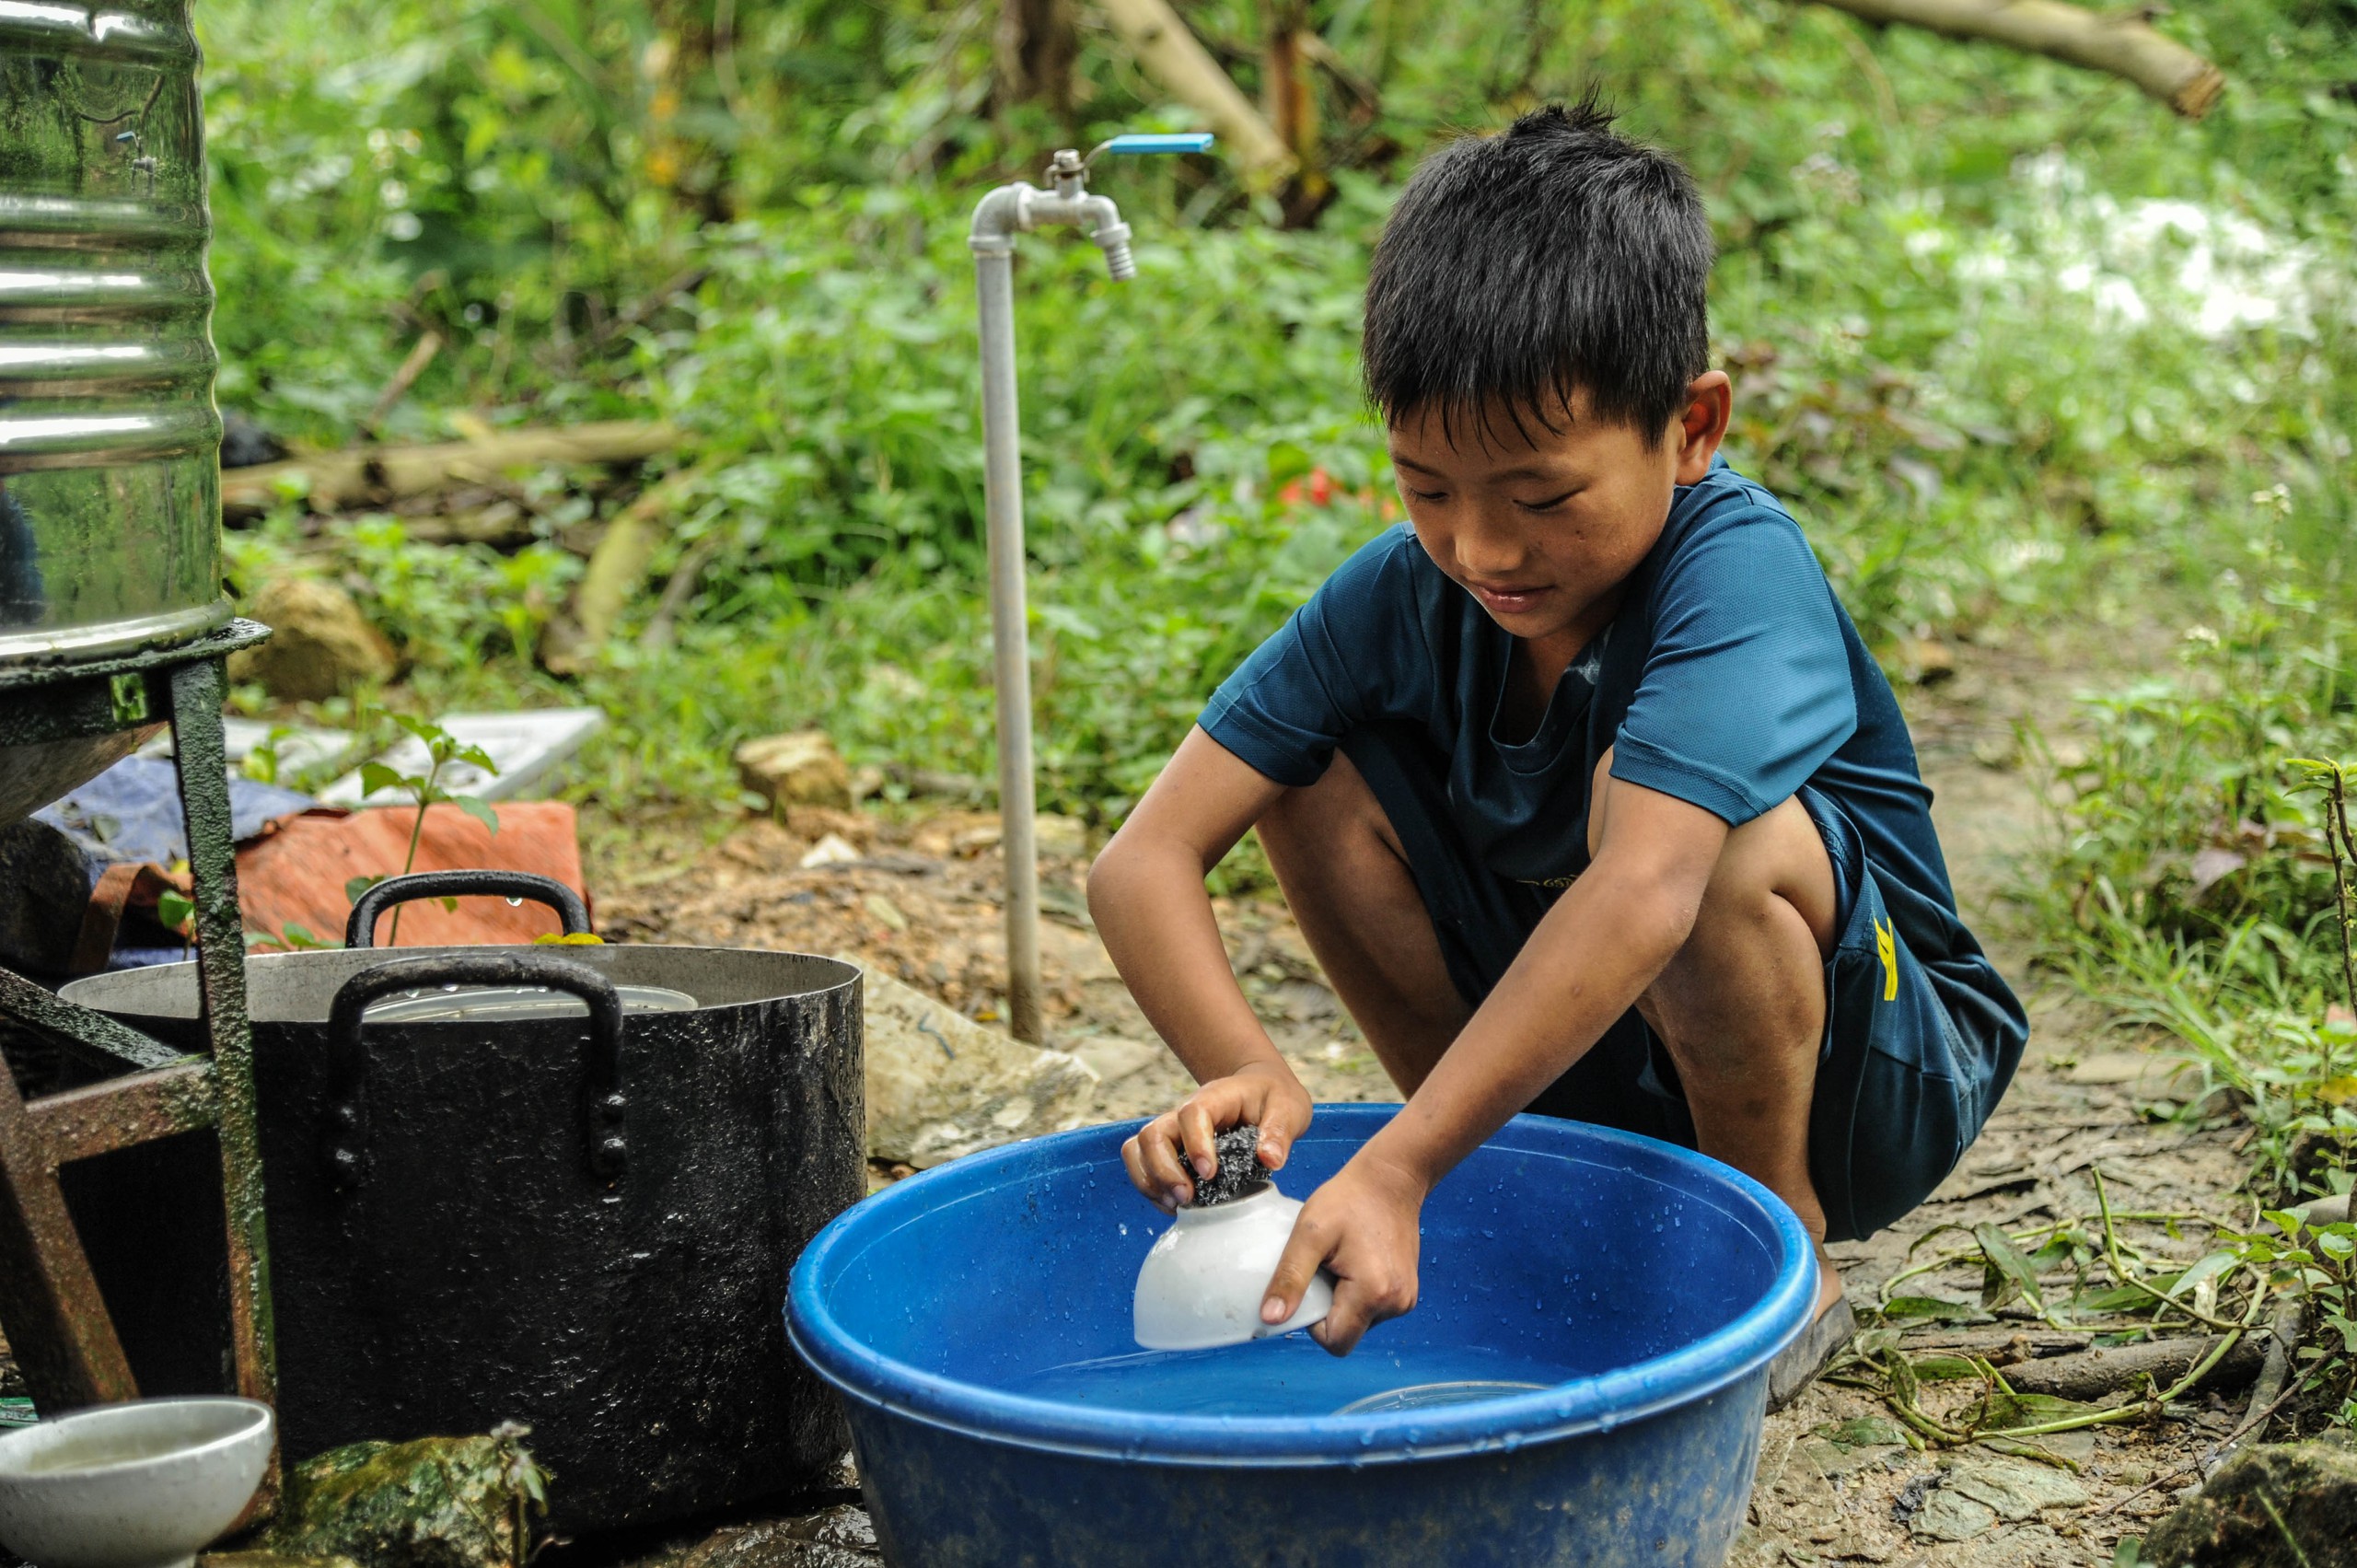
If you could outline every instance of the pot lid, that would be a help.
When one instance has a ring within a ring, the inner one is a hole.
[[[547,987],[513,985],[469,987],[452,985],[424,987],[395,993],[368,1006],[363,1015],[364,1024],[448,1022],[493,1023],[586,1016],[588,1007],[579,997]],[[699,1005],[695,997],[679,990],[645,984],[616,985],[626,1015],[694,1010]]]

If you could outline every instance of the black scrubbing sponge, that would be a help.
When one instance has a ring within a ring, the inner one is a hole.
[[[1213,1178],[1196,1179],[1193,1202],[1198,1207],[1219,1205],[1254,1193],[1270,1185],[1268,1174],[1256,1158],[1260,1132],[1257,1125],[1244,1123],[1218,1135],[1214,1143],[1220,1168]]]

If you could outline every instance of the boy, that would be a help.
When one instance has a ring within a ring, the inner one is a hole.
[[[1221,1129],[1257,1122],[1262,1163],[1279,1169],[1312,1106],[1235,985],[1203,888],[1204,873],[1254,826],[1303,934],[1407,1104],[1306,1206],[1269,1289],[1263,1318],[1282,1322],[1321,1265],[1337,1280],[1332,1315],[1313,1333],[1334,1354],[1416,1302],[1420,1203],[1455,1163],[1519,1110],[1595,1121],[1699,1147],[1778,1191],[1818,1241],[1819,1316],[1771,1372],[1771,1401],[1786,1403],[1848,1339],[1853,1323],[1822,1243],[1864,1237],[1915,1207],[1956,1164],[2009,1080],[2026,1039],[2026,1016],[1960,921],[1898,707],[1790,516],[1717,456],[1732,406],[1729,377],[1708,368],[1705,296],[1713,247],[1699,193],[1675,159],[1622,137],[1593,102],[1528,114],[1503,136],[1457,142],[1418,171],[1386,226],[1368,284],[1363,361],[1410,521],[1361,548],[1225,684],[1091,872],[1090,906],[1109,950],[1148,1017],[1202,1086],[1124,1149],[1132,1180],[1166,1210],[1186,1201]]]

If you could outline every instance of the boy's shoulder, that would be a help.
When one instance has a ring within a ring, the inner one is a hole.
[[[1327,614],[1376,607],[1407,608],[1440,593],[1449,583],[1422,548],[1411,523],[1391,524],[1359,546],[1329,575],[1312,598]]]
[[[1730,467],[1722,457],[1700,482],[1678,488],[1661,535],[1637,572],[1647,596],[1680,598],[1690,592],[1714,597],[1726,593],[1783,592],[1831,600],[1832,593],[1818,558],[1791,510],[1768,488]]]
[[[1673,549],[1705,538],[1747,528],[1761,528],[1769,534],[1802,536],[1799,523],[1779,497],[1761,483],[1735,469],[1722,454],[1703,478],[1693,485],[1678,487],[1665,528],[1663,544]]]

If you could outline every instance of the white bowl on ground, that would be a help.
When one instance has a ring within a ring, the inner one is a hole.
[[[274,1415],[269,1405],[225,1397],[145,1400],[88,1409],[0,1435],[0,1543],[39,1568],[182,1568],[240,1516],[263,1479],[274,1441]]]
[[[1332,1305],[1332,1280],[1322,1271],[1314,1276],[1296,1312],[1281,1325],[1262,1323],[1260,1307],[1303,1203],[1281,1195],[1272,1184],[1225,1203],[1179,1208],[1173,1225],[1155,1241],[1139,1272],[1133,1301],[1133,1333],[1138,1345],[1148,1350],[1193,1350],[1237,1344],[1308,1327],[1326,1318]]]

